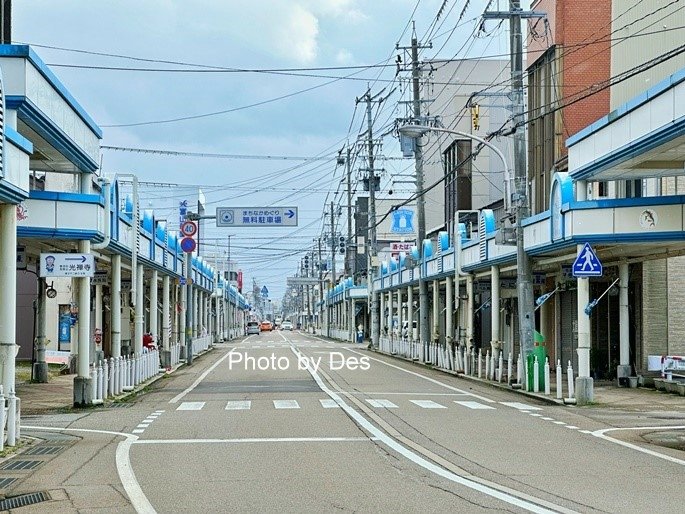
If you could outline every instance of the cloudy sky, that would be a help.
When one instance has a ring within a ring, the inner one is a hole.
[[[103,145],[253,156],[330,156],[327,160],[214,159],[102,151],[104,172],[134,172],[144,181],[201,186],[206,195],[210,212],[217,206],[297,205],[300,212],[299,229],[234,230],[232,256],[250,283],[253,277],[270,288],[272,298],[280,298],[285,290],[285,276],[293,274],[304,252],[322,232],[324,202],[340,202],[340,195],[334,196],[342,176],[332,157],[348,139],[353,142],[362,129],[362,109],[355,109],[355,98],[363,95],[369,84],[373,92],[394,88],[395,65],[387,67],[294,71],[283,74],[216,71],[216,68],[263,69],[301,69],[394,64],[396,43],[409,44],[411,33],[410,19],[414,19],[419,40],[429,33],[434,48],[422,51],[422,58],[493,55],[508,51],[503,28],[499,37],[469,38],[488,0],[192,0],[103,0],[15,0],[13,7],[13,40],[32,45],[104,131]],[[145,188],[146,206],[154,206],[159,218],[177,219],[176,206],[180,199],[196,200],[196,188]],[[403,112],[396,104],[401,98],[401,88],[387,101],[378,117],[376,131]],[[219,254],[225,252],[226,229],[207,230],[209,254],[216,250],[209,246],[220,240]],[[387,184],[391,173],[411,167],[411,160],[385,162]],[[151,62],[60,50],[50,47],[120,55],[168,62]],[[395,139],[385,138],[382,149],[385,156],[399,156]],[[187,72],[111,70],[95,69],[101,67],[183,70]],[[189,67],[188,63],[215,67]],[[440,18],[433,22],[444,3]],[[343,215],[341,229],[346,231]]]

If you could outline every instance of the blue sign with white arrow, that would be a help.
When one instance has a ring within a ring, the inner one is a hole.
[[[217,207],[216,212],[216,221],[217,227],[291,227],[298,226],[298,207]]]
[[[573,276],[578,278],[589,277],[598,277],[603,275],[603,268],[601,262],[592,248],[589,243],[585,243],[584,247],[582,248],[573,264],[572,269]]]
[[[261,296],[267,299],[269,292],[266,286],[263,286],[261,290]]]

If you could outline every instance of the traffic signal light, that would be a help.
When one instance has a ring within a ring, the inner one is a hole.
[[[340,236],[338,246],[340,255],[341,254],[345,254],[346,252],[346,239],[344,236]]]
[[[309,269],[309,256],[307,253],[304,257],[304,260],[303,265],[304,269]]]

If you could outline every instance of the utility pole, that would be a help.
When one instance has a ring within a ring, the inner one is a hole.
[[[519,324],[520,352],[525,366],[525,357],[533,351],[534,313],[533,282],[531,260],[525,251],[522,221],[530,215],[526,158],[525,133],[521,127],[517,127],[513,135],[514,149],[514,180],[515,192],[512,199],[516,221],[517,267],[518,306]],[[512,86],[513,120],[514,124],[521,123],[524,119],[523,72],[522,66],[523,40],[521,29],[521,19],[545,17],[544,13],[525,12],[521,9],[520,0],[510,0],[510,11],[484,12],[484,19],[509,19],[510,27],[510,67]]]
[[[415,147],[414,151],[415,159],[417,218],[418,227],[417,232],[417,246],[423,258],[423,242],[426,236],[424,181],[422,139],[420,135],[415,141]],[[411,50],[411,69],[413,94],[412,99],[412,116],[416,123],[422,123],[420,81],[421,71],[419,66],[418,51],[424,48],[432,48],[430,44],[426,46],[419,44],[414,30],[409,48],[397,46],[398,49]],[[419,337],[422,345],[427,345],[430,341],[430,334],[428,320],[428,287],[425,277],[425,269],[422,263],[418,280],[419,290]]]
[[[319,300],[320,304],[319,315],[319,330],[321,331],[323,320],[323,312],[324,292],[323,269],[322,270],[323,264],[322,257],[321,238],[317,238],[318,252],[318,259],[319,267],[318,265],[319,283]]]
[[[346,257],[346,273],[354,279],[354,255],[352,243],[352,209],[351,166],[350,157],[351,151],[349,145],[346,150],[347,194],[347,234]]]
[[[5,44],[12,44],[11,16],[12,6],[12,0],[0,0],[0,36],[1,38],[0,43]]]
[[[331,246],[331,284],[334,288],[336,284],[336,265],[335,261],[336,257],[335,232],[334,207],[334,204],[331,200],[330,207],[330,212],[331,230],[330,234]],[[330,333],[332,322],[335,321],[334,310],[329,308],[328,337],[331,337]]]
[[[357,99],[357,102],[366,101],[367,119],[368,171],[369,196],[368,217],[367,226],[368,230],[367,275],[368,292],[370,304],[371,320],[371,342],[368,347],[378,347],[380,335],[380,323],[378,307],[378,296],[375,290],[373,281],[377,255],[377,237],[375,196],[376,178],[374,166],[373,118],[372,115],[372,105],[375,100],[371,95],[369,89],[361,99]]]

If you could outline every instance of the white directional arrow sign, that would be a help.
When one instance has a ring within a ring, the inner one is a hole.
[[[216,212],[216,221],[217,227],[291,227],[298,226],[298,207],[217,207]]]

